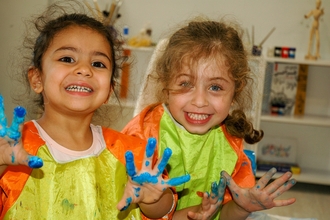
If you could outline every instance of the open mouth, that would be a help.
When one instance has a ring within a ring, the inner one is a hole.
[[[68,86],[66,89],[67,91],[78,92],[84,92],[89,93],[93,91],[92,89],[87,87],[75,85],[70,85],[72,86]]]

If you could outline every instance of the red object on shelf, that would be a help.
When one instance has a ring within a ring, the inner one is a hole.
[[[282,47],[281,54],[282,58],[288,58],[289,56],[289,48],[287,47]]]

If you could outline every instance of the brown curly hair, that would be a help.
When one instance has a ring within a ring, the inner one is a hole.
[[[184,60],[189,59],[191,63],[199,63],[195,61],[202,59],[214,58],[220,61],[225,59],[225,63],[229,68],[230,77],[234,80],[235,86],[235,90],[233,100],[234,105],[231,112],[223,122],[226,126],[227,131],[232,135],[244,139],[248,144],[253,144],[261,140],[263,136],[263,131],[254,129],[252,124],[247,118],[244,112],[250,110],[252,105],[252,89],[251,85],[253,80],[250,76],[251,73],[248,62],[247,53],[242,42],[240,28],[238,24],[234,23],[227,23],[224,21],[213,21],[203,17],[199,17],[191,21],[186,25],[178,30],[169,37],[168,43],[159,59],[156,62],[156,68],[158,80],[162,85],[166,89],[176,73],[180,71]],[[164,96],[158,95],[161,101],[165,102]]]

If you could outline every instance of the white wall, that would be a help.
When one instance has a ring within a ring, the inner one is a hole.
[[[10,73],[10,65],[9,63],[11,59],[21,59],[18,57],[12,57],[11,54],[16,51],[18,46],[22,45],[22,37],[25,29],[24,28],[23,20],[30,17],[31,14],[36,13],[43,8],[48,4],[48,0],[1,0],[0,13],[0,94],[4,95],[5,102],[5,106],[6,114],[10,123],[11,119],[13,110],[16,105],[13,104],[10,96],[12,89],[10,79],[8,76]]]
[[[309,38],[309,34],[312,18],[308,19],[304,19],[304,14],[315,8],[315,0],[215,0],[124,0],[119,12],[123,15],[118,21],[116,26],[120,28],[124,25],[129,25],[131,36],[137,34],[146,23],[150,22],[153,33],[153,41],[158,41],[169,28],[184,20],[199,14],[205,14],[212,18],[219,18],[224,15],[230,15],[236,19],[243,27],[248,29],[251,32],[253,24],[255,28],[255,42],[259,44],[272,28],[275,27],[275,31],[263,45],[265,54],[268,47],[281,46],[297,47],[297,57],[302,57],[306,54]],[[24,29],[22,20],[32,14],[37,12],[53,0],[1,0],[0,15],[0,83],[0,93],[4,95],[7,115],[11,113],[14,106],[11,102],[10,95],[11,89],[8,76],[8,61],[13,58],[8,55],[20,45],[22,41],[21,37]],[[321,46],[321,55],[322,59],[330,60],[330,0],[323,0],[322,5],[325,9],[325,13],[320,20]],[[106,9],[110,7],[111,0],[98,0],[101,10]],[[92,4],[93,0],[87,0]]]
[[[309,39],[309,32],[313,18],[305,19],[303,15],[315,8],[315,0],[215,0],[123,0],[123,4],[120,10],[122,16],[118,22],[118,26],[125,24],[130,25],[131,34],[135,35],[146,23],[150,22],[153,30],[153,40],[157,41],[168,28],[186,19],[202,13],[212,18],[218,18],[224,15],[232,15],[243,27],[248,29],[251,33],[253,24],[255,28],[255,43],[260,43],[274,26],[276,29],[263,46],[265,52],[268,47],[281,46],[297,47],[297,56],[304,57],[307,50]],[[320,18],[321,48],[321,57],[324,59],[330,59],[330,0],[323,0],[321,7],[325,7],[325,14]],[[110,0],[99,0],[100,6],[103,2],[105,8]]]

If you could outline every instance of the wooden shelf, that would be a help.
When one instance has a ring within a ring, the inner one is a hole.
[[[284,63],[301,64],[311,65],[320,66],[326,66],[330,67],[330,61],[328,60],[311,60],[299,59],[285,58],[269,57],[265,57],[265,61],[268,62],[279,62]]]
[[[155,48],[154,46],[146,47],[134,47],[126,45],[124,45],[123,48],[135,51],[141,51],[150,52],[154,50]]]
[[[326,185],[330,185],[330,171],[319,170],[315,169],[305,168],[301,168],[301,173],[299,174],[293,174],[293,178],[298,182],[308,183]],[[264,171],[257,171],[256,173],[256,177],[260,178],[261,177],[267,172]],[[273,179],[277,178],[283,174],[278,172],[273,177]]]
[[[268,115],[261,115],[260,120],[261,118],[261,121],[273,122],[282,123],[297,124],[304,125],[323,126],[330,127],[330,117],[322,116],[305,115],[301,116],[288,116]]]

